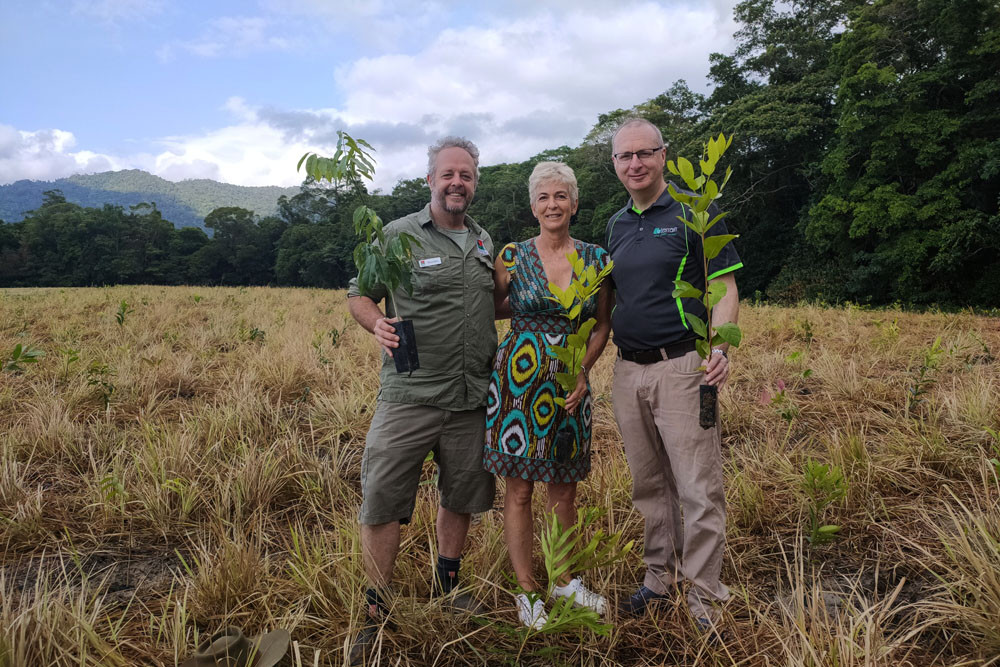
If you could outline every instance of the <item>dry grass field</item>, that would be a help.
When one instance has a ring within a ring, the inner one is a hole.
[[[200,638],[230,624],[251,633],[285,626],[294,638],[287,665],[341,665],[358,623],[362,584],[356,520],[361,453],[377,390],[377,353],[369,336],[348,319],[344,293],[318,290],[120,287],[0,291],[0,365],[8,365],[15,346],[44,350],[44,358],[0,371],[0,667],[177,665]],[[522,636],[515,629],[498,509],[476,520],[463,566],[464,577],[496,611],[482,624],[454,616],[429,599],[435,496],[429,463],[413,523],[404,528],[398,575],[397,629],[383,633],[379,664],[394,665],[982,665],[998,663],[1000,630],[1000,320],[966,314],[915,314],[887,309],[743,306],[745,344],[732,354],[734,374],[722,397],[729,523],[724,579],[734,594],[724,613],[731,640],[721,647],[702,641],[679,603],[636,620],[612,614],[610,635],[564,633]],[[595,372],[596,414],[594,472],[580,489],[582,504],[606,509],[601,527],[639,540],[643,524],[630,505],[630,479],[608,399],[613,356],[608,350]],[[615,566],[587,573],[588,585],[614,599],[632,592],[643,570],[639,550]],[[831,541],[811,541],[814,523],[841,526]],[[804,473],[811,461],[818,478],[811,488]]]

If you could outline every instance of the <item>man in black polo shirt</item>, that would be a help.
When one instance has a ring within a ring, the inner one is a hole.
[[[633,479],[633,503],[645,518],[645,577],[642,585],[622,606],[626,613],[640,614],[654,601],[666,599],[687,580],[689,610],[702,628],[718,632],[719,604],[729,598],[728,588],[720,582],[725,536],[725,504],[719,428],[702,429],[699,424],[699,384],[722,385],[730,374],[725,344],[714,349],[704,372],[697,369],[705,364],[695,350],[695,334],[687,323],[680,299],[673,299],[674,280],[680,278],[704,291],[703,255],[700,239],[677,218],[686,212],[669,195],[664,177],[665,149],[659,128],[644,119],[630,119],[622,124],[612,138],[613,166],[632,199],[607,223],[606,246],[615,262],[612,274],[616,306],[611,320],[618,353],[611,396]],[[733,272],[743,265],[731,243],[709,263],[709,280],[724,282],[728,293],[713,310],[713,324],[737,321],[738,295]],[[694,299],[686,299],[683,306],[704,319]],[[708,232],[712,235],[729,233],[721,220]]]

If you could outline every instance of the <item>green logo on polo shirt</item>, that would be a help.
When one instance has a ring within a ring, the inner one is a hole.
[[[666,227],[662,228],[658,227],[654,228],[653,233],[654,236],[659,237],[676,235],[678,231],[678,226],[672,227]]]

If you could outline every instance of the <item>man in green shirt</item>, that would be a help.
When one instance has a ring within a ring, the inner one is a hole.
[[[408,232],[421,244],[413,249],[413,294],[397,288],[383,313],[377,305],[389,295],[383,284],[362,296],[354,279],[348,291],[349,310],[357,322],[372,334],[384,353],[377,406],[366,440],[361,476],[363,498],[360,517],[364,566],[370,588],[365,592],[368,620],[351,649],[351,664],[361,664],[374,642],[380,622],[384,619],[395,560],[399,549],[401,524],[410,522],[424,459],[431,451],[439,470],[440,505],[437,516],[438,561],[434,574],[434,587],[452,606],[478,613],[482,605],[457,589],[460,560],[472,514],[492,509],[495,479],[482,466],[486,394],[497,341],[493,297],[493,245],[490,235],[465,214],[473,198],[478,180],[478,148],[466,139],[446,137],[429,148],[428,180],[432,200],[424,209],[385,225],[386,237]],[[399,339],[391,325],[402,318],[413,320],[421,367],[408,375],[396,373],[391,357]]]

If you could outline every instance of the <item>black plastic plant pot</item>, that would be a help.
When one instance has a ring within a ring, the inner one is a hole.
[[[419,363],[416,340],[412,320],[403,320],[392,324],[399,339],[399,347],[393,350],[393,358],[397,373],[410,373],[419,368]]]
[[[702,384],[699,388],[700,392],[699,411],[699,420],[700,426],[704,429],[708,429],[716,426],[717,414],[718,390],[716,386],[706,385]]]
[[[560,463],[568,463],[572,457],[572,451],[575,440],[575,434],[570,428],[561,428],[556,434],[553,445],[553,459]]]

